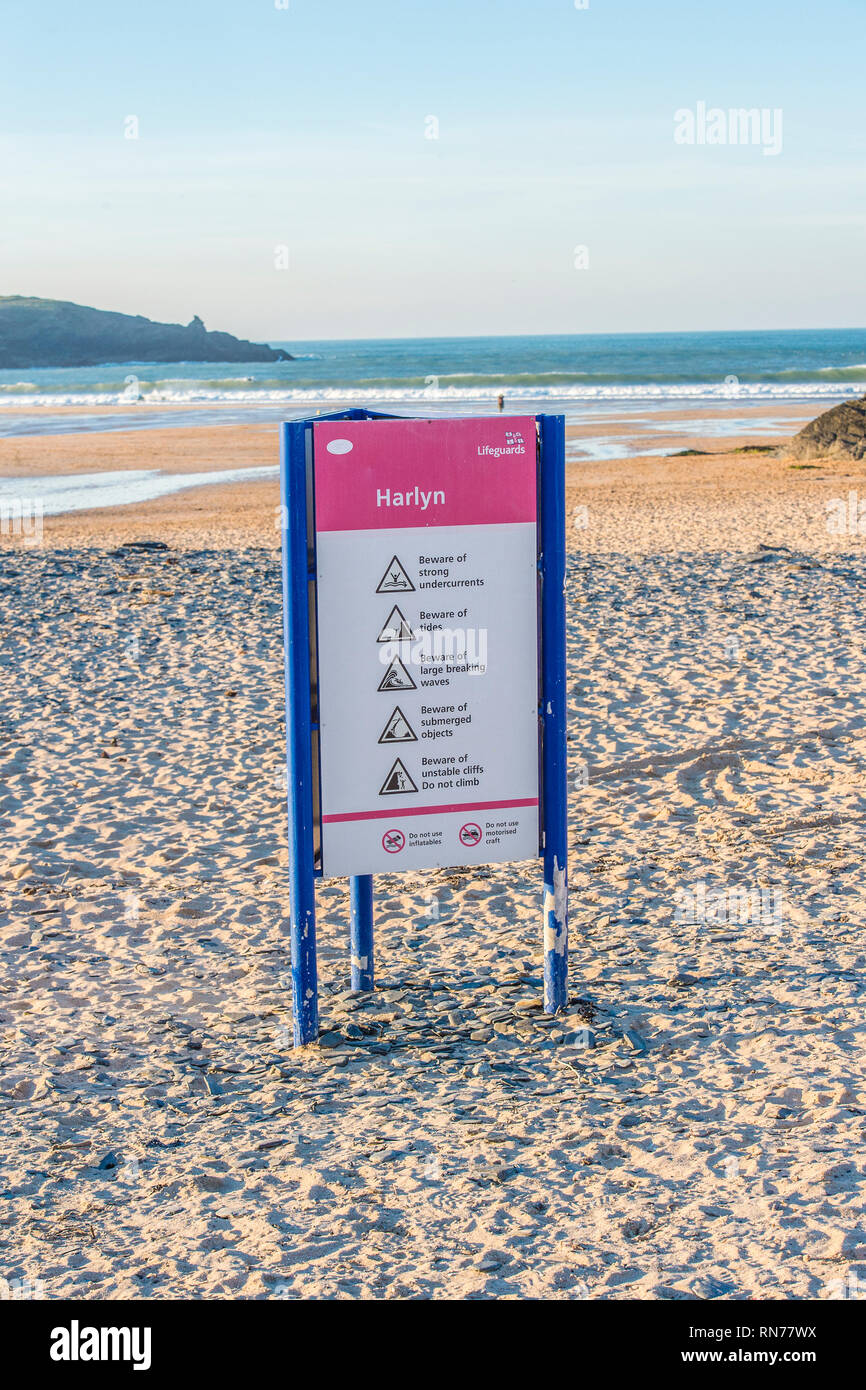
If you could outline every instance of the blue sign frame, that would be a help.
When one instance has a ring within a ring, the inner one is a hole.
[[[315,1042],[319,1035],[315,900],[315,807],[318,772],[313,753],[319,734],[311,645],[316,613],[316,572],[312,482],[312,425],[321,421],[390,419],[395,417],[358,408],[281,425],[281,507],[283,618],[285,661],[293,1038],[295,1047]],[[538,468],[539,487],[540,675],[539,710],[541,751],[540,768],[541,846],[544,884],[543,931],[544,969],[544,1011],[556,1014],[568,1005],[566,645],[565,640],[565,416],[537,415],[539,431]],[[373,878],[368,875],[350,878],[351,989],[361,991],[374,989]]]

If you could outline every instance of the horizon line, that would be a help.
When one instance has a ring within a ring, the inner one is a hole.
[[[271,336],[267,344],[275,343],[280,346],[293,343],[366,342],[435,342],[538,338],[653,337],[680,337],[710,335],[717,336],[751,334],[818,333],[835,332],[866,333],[866,325],[838,326],[825,325],[821,327],[709,329],[651,330],[603,330],[567,332],[425,334],[410,336],[373,335],[362,337],[341,336],[316,338],[302,337],[281,339]]]

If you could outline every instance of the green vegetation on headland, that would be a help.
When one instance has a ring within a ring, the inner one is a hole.
[[[158,323],[146,318],[90,308],[69,302],[13,295],[0,297],[0,368],[24,369],[44,367],[71,367],[129,363],[228,362],[269,362],[294,360],[286,351],[238,339],[229,333],[207,331],[198,315],[187,325]]]

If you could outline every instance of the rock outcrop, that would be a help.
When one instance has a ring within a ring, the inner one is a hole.
[[[829,458],[859,460],[866,457],[866,396],[860,399],[838,405],[813,420],[779,451],[782,456],[798,460]]]
[[[225,332],[208,332],[198,315],[187,325],[158,323],[143,317],[98,310],[69,302],[21,296],[0,296],[0,368],[25,369],[44,367],[69,367],[140,363],[217,362],[270,362],[293,360],[288,352],[237,338]]]

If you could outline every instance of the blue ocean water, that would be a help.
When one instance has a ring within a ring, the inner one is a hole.
[[[509,408],[603,409],[621,405],[727,401],[829,402],[866,393],[866,329],[664,334],[565,335],[431,339],[280,342],[297,360],[264,364],[108,364],[101,367],[0,371],[0,407],[41,409],[69,405],[96,406],[135,405],[237,405],[248,420],[250,406],[279,409],[284,415],[304,413],[312,404],[349,403],[373,408],[423,404],[429,412],[495,409],[498,396],[504,392]]]

